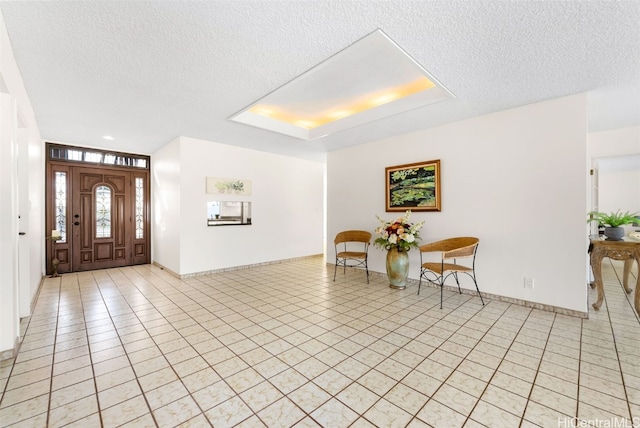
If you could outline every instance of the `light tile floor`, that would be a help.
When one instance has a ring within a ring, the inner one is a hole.
[[[619,282],[621,263],[605,263],[606,300],[599,312],[591,311],[588,321],[492,300],[483,307],[477,296],[446,292],[444,309],[439,309],[439,289],[425,287],[417,297],[415,285],[403,290],[390,290],[383,276],[374,276],[367,286],[362,271],[352,270],[332,281],[333,269],[324,265],[320,257],[180,280],[151,265],[64,275],[44,282],[18,358],[0,363],[0,425],[34,427],[190,426],[241,427],[457,427],[570,427],[582,422],[597,426],[640,426],[640,322]],[[589,290],[590,301],[595,301],[595,290]]]

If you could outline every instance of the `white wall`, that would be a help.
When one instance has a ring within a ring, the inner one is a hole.
[[[0,345],[0,352],[13,348],[15,340],[19,335],[19,315],[18,306],[19,302],[18,277],[18,260],[17,255],[18,249],[17,206],[17,170],[16,166],[17,156],[16,127],[16,111],[15,100],[8,94],[0,93],[0,192],[3,201],[0,207],[0,292],[2,298],[2,311],[0,311],[0,325],[2,325],[2,335]]]
[[[640,212],[640,127],[628,127],[620,129],[591,133],[588,137],[588,155],[592,162],[592,167],[598,168],[598,203],[597,210],[603,212],[621,211]]]
[[[607,172],[599,171],[598,192],[599,202],[598,211],[603,212],[615,212],[619,210],[623,212],[627,211],[632,212],[640,212],[640,171],[635,170],[629,171],[615,171]]]
[[[180,236],[182,225],[180,214],[181,195],[180,191],[181,183],[180,179],[181,167],[180,139],[176,139],[162,148],[151,157],[152,195],[152,211],[151,215],[152,227],[152,260],[166,267],[176,273],[180,273]]]
[[[613,130],[589,133],[588,138],[588,154],[590,158],[595,158],[626,155],[632,155],[640,153],[640,127],[627,127]]]
[[[319,254],[323,251],[324,164],[300,159],[190,138],[182,137],[153,155],[154,185],[154,260],[181,275]],[[207,226],[206,211],[207,202],[216,200],[239,200],[252,202],[252,224],[245,226]],[[228,196],[205,194],[205,177],[217,177],[252,180],[252,196]],[[156,185],[164,186],[162,195],[158,193]],[[179,235],[179,247],[174,244]],[[174,246],[170,251],[166,246]],[[165,236],[157,230],[162,229]]]
[[[44,200],[44,174],[43,147],[32,108],[13,54],[3,18],[0,12],[0,201],[0,295],[0,357],[13,350],[19,334],[19,317],[30,315],[30,305],[44,273],[44,210],[42,205]],[[25,232],[20,239],[18,232]]]
[[[423,243],[454,236],[476,236],[480,238],[477,263],[478,280],[481,290],[489,293],[546,304],[587,313],[585,214],[587,210],[586,95],[576,95],[488,115],[329,153],[327,164],[328,190],[327,259],[332,260],[334,254],[332,239],[339,230],[355,228],[373,231],[377,225],[376,214],[390,220],[398,215],[384,212],[384,167],[437,159],[441,160],[442,212],[413,213],[413,219],[427,221],[421,233]],[[373,271],[385,272],[384,251],[372,247],[370,251],[370,266]],[[410,278],[419,277],[419,252],[411,251]],[[523,289],[524,276],[535,278],[534,291]],[[467,282],[465,288],[474,287]]]
[[[22,153],[18,156],[28,155],[28,169],[19,174],[28,174],[28,189],[20,188],[19,198],[28,198],[23,207],[26,207],[26,220],[27,226],[22,230],[27,234],[29,249],[29,279],[30,287],[29,294],[30,304],[34,302],[40,283],[46,271],[46,262],[44,256],[46,246],[44,238],[46,234],[44,226],[45,220],[45,188],[44,184],[45,178],[45,150],[44,143],[36,126],[34,116],[32,124],[28,125],[24,132],[28,135],[26,145],[27,153]]]

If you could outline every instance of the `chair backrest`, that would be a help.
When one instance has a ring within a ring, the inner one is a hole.
[[[334,240],[334,244],[337,245],[341,243],[352,242],[361,242],[369,245],[372,235],[369,231],[355,230],[346,230],[338,233]]]
[[[474,256],[480,239],[473,237],[459,237],[449,239],[451,248],[448,250],[444,251],[443,256],[444,259],[457,258],[470,257]]]
[[[425,244],[419,247],[422,256],[422,252],[435,252],[433,251],[441,252],[443,259],[455,258],[470,257],[474,255],[480,239],[473,237],[455,237],[431,243]]]

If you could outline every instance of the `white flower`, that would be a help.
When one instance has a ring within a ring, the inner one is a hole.
[[[388,240],[390,244],[396,244],[397,242],[397,235],[393,234],[388,237]]]
[[[410,243],[415,241],[415,238],[413,234],[405,233],[404,233],[400,235],[400,238],[405,241]]]

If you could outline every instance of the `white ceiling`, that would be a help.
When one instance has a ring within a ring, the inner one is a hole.
[[[463,1],[353,0],[281,1],[273,0],[155,1],[0,1],[0,5],[18,64],[44,140],[150,154],[180,135],[322,161],[328,151],[565,95],[589,91],[589,131],[640,125],[640,1]],[[380,28],[454,94],[457,98],[358,126],[310,142],[230,121],[228,117],[378,28]],[[103,140],[102,135],[113,135],[114,141]]]

